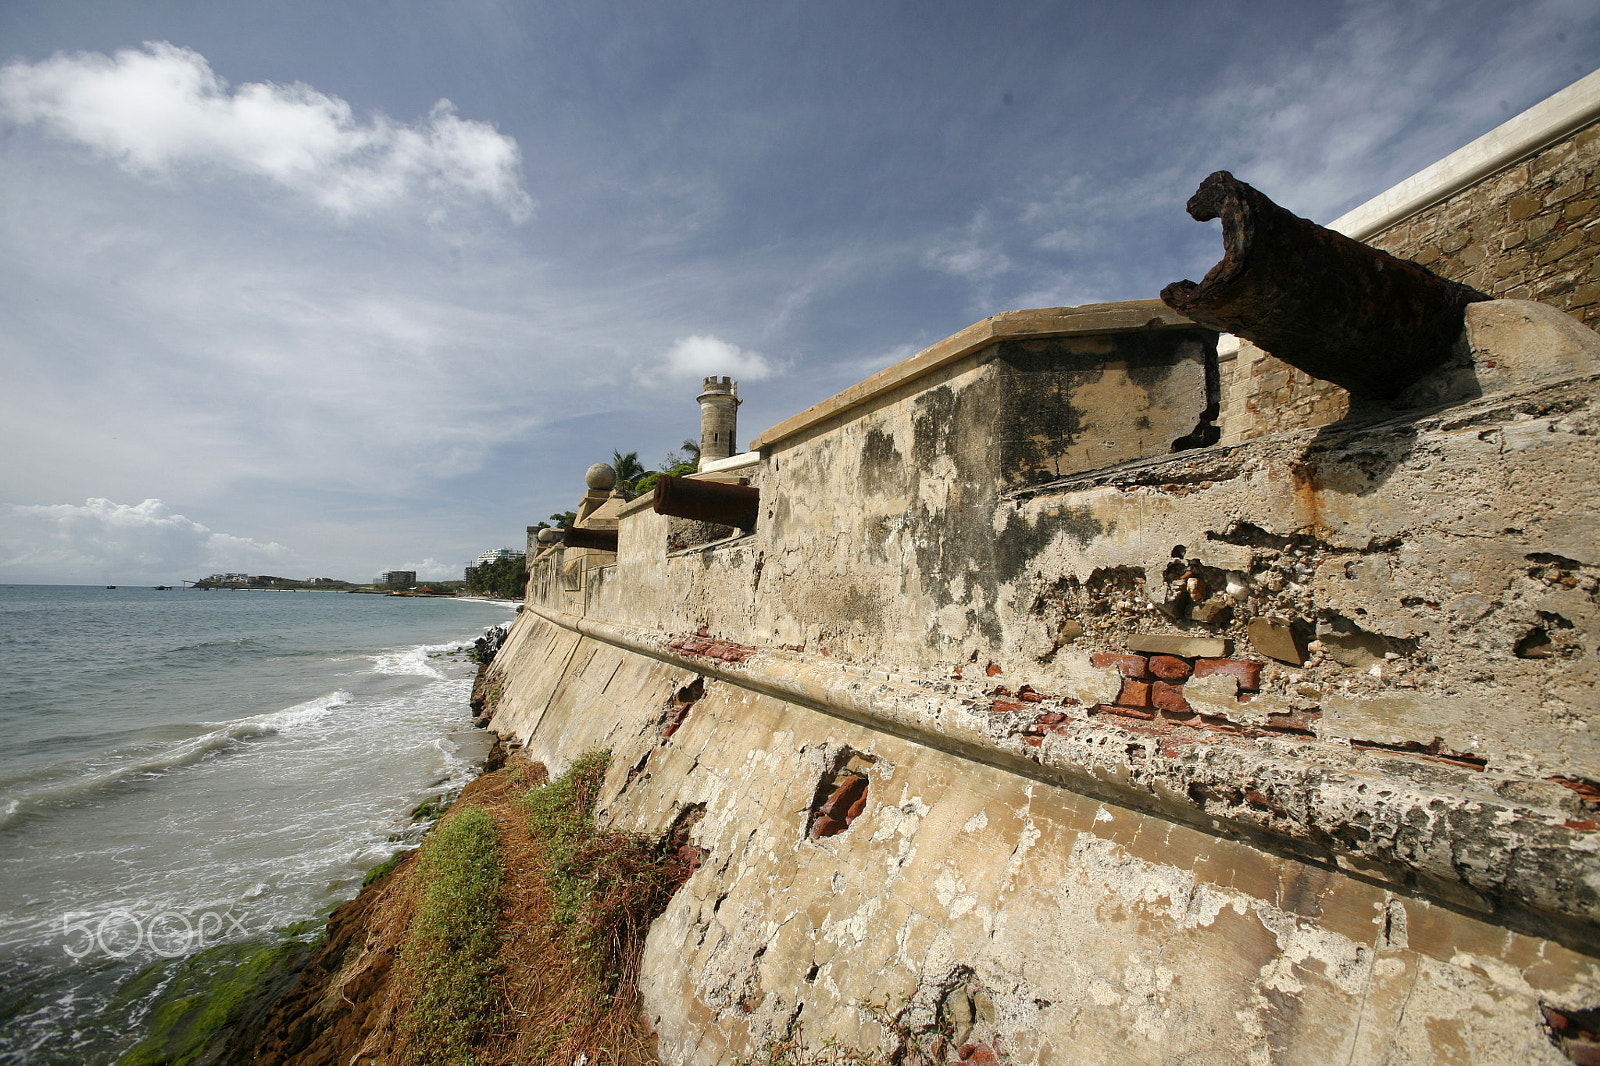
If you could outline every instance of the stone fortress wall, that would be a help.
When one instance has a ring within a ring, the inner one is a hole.
[[[1595,72],[1370,202],[1329,223],[1329,227],[1496,297],[1535,300],[1564,310],[1592,328],[1600,329],[1600,72]],[[1345,415],[1349,403],[1342,389],[1315,379],[1245,342],[1234,359],[1225,345],[1222,440],[1230,443],[1284,430],[1327,424]]]
[[[599,816],[618,827],[657,834],[685,824],[704,861],[650,932],[641,980],[666,1063],[731,1063],[776,1034],[891,1048],[912,1034],[941,1061],[1029,1063],[1569,1062],[1599,1053],[1600,959],[1600,520],[1590,502],[1600,474],[1600,336],[1549,305],[1499,300],[1468,307],[1459,366],[1440,376],[1429,405],[1339,424],[1318,417],[1234,437],[1217,337],[1153,300],[997,314],[757,436],[750,452],[708,463],[695,478],[757,488],[757,520],[686,545],[675,518],[591,483],[578,525],[616,532],[615,549],[548,546],[532,561],[527,602],[492,670],[506,682],[490,726],[557,772],[587,749],[613,752]]]

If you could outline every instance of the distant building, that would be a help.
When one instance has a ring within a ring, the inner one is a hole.
[[[417,572],[395,570],[385,572],[382,579],[381,584],[395,585],[399,584],[408,585],[414,584],[417,579]]]
[[[511,548],[499,548],[486,551],[479,556],[473,565],[480,565],[510,558],[525,558],[525,551]]]

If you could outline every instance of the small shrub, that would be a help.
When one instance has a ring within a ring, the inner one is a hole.
[[[473,806],[441,822],[424,846],[419,861],[421,895],[401,958],[411,977],[415,995],[400,1025],[418,1061],[425,1064],[472,1062],[472,1049],[498,1021],[499,999],[496,983],[498,895],[502,871],[495,822],[485,810]]]
[[[594,836],[593,813],[610,759],[609,750],[585,753],[561,776],[529,792],[522,801],[529,835],[540,844],[545,854],[554,904],[554,920],[568,926],[583,909],[589,888],[574,866],[574,855]]]

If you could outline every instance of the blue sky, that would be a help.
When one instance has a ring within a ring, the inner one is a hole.
[[[1296,212],[1326,222],[1592,70],[1600,56],[1600,10],[1589,0],[1535,2],[893,3],[209,3],[8,0],[0,15],[0,473],[0,582],[175,582],[221,569],[364,580],[393,567],[445,578],[487,547],[520,544],[525,526],[576,503],[588,463],[636,449],[649,466],[698,428],[698,377],[723,372],[741,379],[741,439],[977,320],[1006,309],[1153,297],[1170,280],[1199,277],[1220,255],[1219,230],[1189,221],[1182,204],[1210,171],[1228,168]]]

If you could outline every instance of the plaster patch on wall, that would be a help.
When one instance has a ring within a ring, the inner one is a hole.
[[[958,919],[973,909],[978,903],[977,897],[967,891],[968,887],[965,880],[957,870],[947,867],[940,871],[935,881],[934,888],[935,897],[946,910],[951,921]]]
[[[1017,873],[1021,870],[1026,853],[1037,843],[1041,836],[1041,831],[1035,824],[1031,815],[1024,815],[1023,825],[1017,843],[1009,857],[1000,887],[1002,891],[1008,890],[1013,886]]]
[[[1372,951],[1342,935],[1304,922],[1266,903],[1258,902],[1253,907],[1264,928],[1273,934],[1280,953],[1263,965],[1257,987],[1292,994],[1304,993],[1305,987],[1301,976],[1308,971],[1308,963],[1315,963],[1320,967],[1322,976],[1348,995],[1359,996],[1371,973]]]
[[[1147,863],[1130,855],[1114,841],[1079,832],[1071,850],[1070,865],[1077,877],[1087,883],[1108,886],[1129,905],[1154,908],[1164,899],[1167,918],[1183,924],[1188,917],[1196,880],[1192,873],[1172,866]]]
[[[875,896],[866,899],[864,903],[846,918],[837,921],[829,920],[824,922],[818,932],[822,939],[840,946],[854,946],[864,942],[874,926],[873,920],[885,907],[884,898]]]

